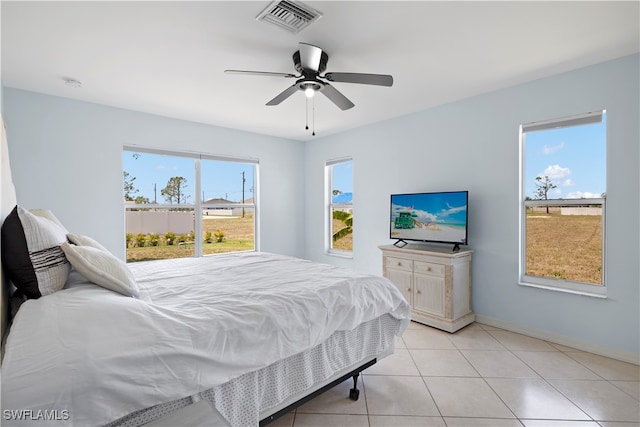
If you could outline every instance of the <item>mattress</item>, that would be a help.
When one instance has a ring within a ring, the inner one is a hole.
[[[385,278],[279,255],[252,252],[211,257],[144,262],[130,265],[140,288],[140,299],[128,298],[92,284],[73,271],[65,290],[24,303],[16,316],[7,340],[2,367],[2,411],[29,409],[32,413],[67,414],[48,421],[48,425],[104,425],[146,408],[195,396],[249,373],[259,371],[279,361],[308,351],[322,343],[337,332],[351,331],[359,325],[388,314],[400,322],[397,333],[401,334],[409,323],[409,306],[395,286]],[[21,420],[4,418],[3,425],[42,425],[42,420],[28,416]]]

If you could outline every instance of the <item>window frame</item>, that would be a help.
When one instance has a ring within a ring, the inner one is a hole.
[[[519,173],[520,186],[519,209],[519,258],[518,281],[519,285],[601,298],[607,298],[606,251],[606,198],[556,199],[548,199],[544,200],[538,199],[527,200],[525,189],[526,159],[526,136],[527,132],[547,130],[563,127],[572,127],[601,122],[606,113],[605,108],[603,110],[543,121],[530,123],[521,125],[519,131],[520,168]],[[526,275],[527,219],[527,208],[537,206],[559,206],[588,205],[600,205],[602,209],[602,231],[601,242],[602,246],[601,273],[601,284],[590,284],[569,280],[538,276]],[[605,151],[607,144],[607,137],[605,136]],[[605,195],[607,182],[605,182]],[[609,130],[605,129],[605,135]]]
[[[186,203],[178,205],[159,203],[144,204],[144,209],[171,209],[182,208],[191,210],[194,215],[194,236],[203,236],[202,211],[207,208],[249,208],[254,210],[254,252],[260,251],[258,194],[259,190],[259,160],[255,158],[243,158],[184,151],[174,151],[141,147],[133,145],[123,145],[123,152],[150,154],[194,159],[194,203]],[[232,205],[208,204],[202,200],[201,160],[209,160],[250,164],[254,166],[253,184],[254,190],[253,197],[254,203],[236,203]],[[203,254],[203,238],[194,240],[194,257],[213,256],[217,254]],[[125,213],[133,206],[123,203]],[[237,252],[251,252],[249,251],[233,251]],[[125,220],[125,233],[126,231],[126,218]],[[200,211],[200,215],[195,214]]]
[[[353,198],[351,203],[333,203],[333,167],[338,164],[351,162],[353,167],[353,157],[344,157],[336,159],[328,160],[325,163],[325,248],[325,254],[347,258],[353,258],[353,246],[351,251],[333,248],[333,209],[351,209],[352,216],[354,211],[353,206]],[[353,182],[353,171],[352,173],[352,184]]]

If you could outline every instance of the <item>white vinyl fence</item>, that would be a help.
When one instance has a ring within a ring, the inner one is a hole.
[[[194,220],[192,211],[183,212],[167,211],[132,211],[126,210],[126,232],[136,235],[140,233],[144,234],[155,233],[160,235],[168,232],[172,232],[178,235],[183,234],[187,234],[194,230]]]

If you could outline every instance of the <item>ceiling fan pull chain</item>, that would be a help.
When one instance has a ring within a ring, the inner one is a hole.
[[[315,136],[315,97],[313,97],[312,100],[312,136]]]
[[[308,108],[309,110],[308,103],[308,98],[305,97],[305,109],[306,119],[305,130],[307,130],[309,129],[308,122]]]

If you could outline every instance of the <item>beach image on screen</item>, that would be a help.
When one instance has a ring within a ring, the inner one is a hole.
[[[390,237],[394,239],[421,240],[426,241],[466,243],[467,199],[467,192],[452,192],[450,193],[431,193],[392,195],[391,200],[391,230]]]

